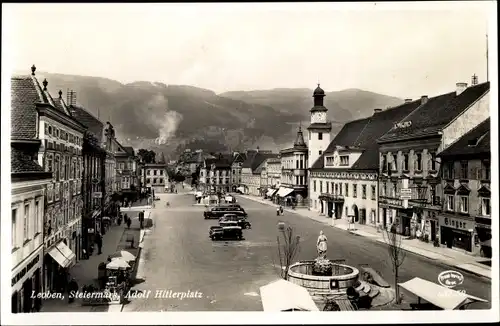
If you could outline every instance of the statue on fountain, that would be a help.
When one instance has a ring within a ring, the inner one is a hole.
[[[317,245],[318,257],[325,259],[326,259],[327,245],[328,238],[324,235],[323,231],[320,231],[320,235],[318,237],[317,241]]]
[[[325,276],[332,275],[332,270],[333,264],[326,258],[327,248],[327,239],[322,230],[318,236],[317,243],[317,247],[318,255],[313,266],[313,275],[318,275]]]

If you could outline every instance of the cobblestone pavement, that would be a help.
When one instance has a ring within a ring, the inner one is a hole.
[[[208,237],[208,230],[211,225],[217,224],[217,220],[204,220],[202,214],[204,207],[193,206],[194,196],[185,194],[159,194],[161,199],[152,211],[155,227],[145,238],[141,276],[145,281],[134,288],[147,297],[132,299],[130,303],[124,306],[123,311],[258,311],[262,310],[259,294],[259,287],[278,278],[276,239],[278,221],[284,221],[293,226],[301,237],[302,244],[296,260],[311,259],[316,256],[316,239],[322,229],[328,238],[328,259],[345,259],[346,263],[355,266],[367,264],[381,273],[382,277],[390,283],[394,283],[391,263],[386,245],[382,243],[310,220],[296,214],[286,212],[284,216],[276,216],[275,208],[242,198],[238,200],[248,212],[252,228],[244,231],[245,240],[212,242]],[[400,283],[417,276],[435,282],[440,272],[450,269],[445,264],[408,252],[404,265],[400,269]],[[486,279],[464,272],[465,281],[460,288],[473,295],[486,299],[491,301],[491,283]],[[168,292],[163,292],[163,297],[155,297],[156,290],[183,292],[187,295],[198,292],[202,294],[201,298],[168,298]],[[489,308],[491,304],[473,304],[470,308]],[[415,299],[410,294],[403,292],[407,300]],[[165,205],[167,199],[170,203],[170,208]]]

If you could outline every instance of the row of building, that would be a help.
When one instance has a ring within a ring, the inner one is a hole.
[[[332,123],[327,120],[327,109],[324,105],[325,92],[319,86],[314,90],[307,145],[300,127],[293,147],[275,153],[258,149],[230,155],[200,158],[199,189],[233,191],[268,198],[280,204],[304,206],[335,223],[335,219],[346,219],[351,223],[369,225],[378,228],[395,229],[398,233],[422,239],[432,245],[446,246],[474,254],[491,256],[490,145],[489,82],[479,84],[473,75],[471,87],[464,83],[457,83],[454,91],[433,97],[423,96],[417,100],[407,99],[401,105],[383,110],[375,109],[372,116],[346,123],[338,134],[331,140]]]
[[[115,216],[117,212],[117,195],[147,187],[154,188],[152,175],[161,169],[161,185],[166,183],[166,164],[158,166],[141,164],[132,147],[122,146],[116,138],[115,130],[109,121],[105,124],[83,107],[76,105],[75,92],[68,92],[68,97],[64,100],[62,91],[58,91],[58,97],[52,97],[48,90],[47,79],[40,84],[36,77],[36,67],[32,66],[30,75],[11,77],[11,155],[12,265],[12,312],[29,312],[38,309],[42,303],[40,299],[32,300],[32,292],[58,291],[67,280],[68,272],[79,260],[84,259],[98,232],[104,237],[106,230],[102,222],[103,216]]]

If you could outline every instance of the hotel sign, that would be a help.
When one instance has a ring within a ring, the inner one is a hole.
[[[402,200],[397,198],[393,198],[381,197],[379,201],[381,203],[379,204],[384,204],[390,206],[399,208],[403,208],[402,201]]]
[[[38,253],[32,260],[28,262],[24,268],[23,268],[12,278],[11,285],[14,286],[34,267],[37,265],[40,260],[40,256]]]

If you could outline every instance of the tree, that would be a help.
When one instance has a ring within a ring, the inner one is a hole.
[[[398,234],[397,234],[395,229],[391,228],[391,230],[383,229],[383,234],[384,240],[388,246],[388,250],[389,254],[393,267],[396,296],[396,303],[399,304],[400,302],[400,296],[398,284],[399,274],[399,269],[402,265],[405,259],[406,255],[406,251],[402,247],[402,237]]]
[[[300,236],[295,234],[294,227],[287,225],[283,222],[279,222],[278,225],[279,234],[277,238],[278,255],[280,263],[280,274],[281,278],[287,280],[288,276],[288,270],[300,248]]]
[[[156,161],[156,154],[154,151],[150,150],[143,149],[139,149],[138,153],[137,151],[137,156],[139,156],[144,163],[155,163]]]

